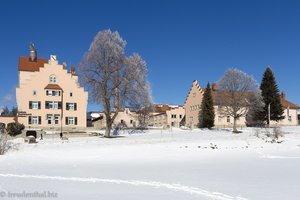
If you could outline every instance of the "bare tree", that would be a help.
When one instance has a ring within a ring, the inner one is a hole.
[[[251,104],[250,99],[251,95],[252,95],[258,91],[258,85],[254,78],[243,72],[237,69],[228,69],[218,83],[219,85],[219,90],[217,94],[217,102],[220,107],[219,111],[224,114],[233,117],[234,121],[233,128],[233,133],[238,133],[236,126],[236,121],[241,117],[246,115]]]
[[[0,155],[2,155],[9,149],[8,140],[8,135],[5,129],[5,124],[1,123],[0,124]]]
[[[250,105],[249,104],[249,109],[246,115],[246,125],[249,126],[261,127],[265,124],[263,120],[260,119],[260,116],[257,115],[262,112],[264,109],[264,103],[263,98],[260,91],[257,92],[253,93],[253,95],[250,95],[249,99]]]
[[[149,125],[151,114],[153,113],[154,109],[153,105],[151,104],[149,104],[149,105],[142,108],[137,111],[136,114],[138,122],[138,128],[143,129],[144,129]]]
[[[137,54],[127,57],[125,55],[125,50],[126,42],[120,36],[118,32],[113,32],[110,30],[106,30],[98,33],[95,37],[88,51],[84,56],[81,62],[80,67],[81,72],[80,75],[84,85],[88,88],[91,99],[93,102],[103,104],[104,112],[106,120],[106,127],[105,136],[109,138],[112,127],[113,123],[120,110],[126,105],[136,103],[139,97],[148,95],[150,87],[146,79],[147,77],[147,66],[144,60]]]

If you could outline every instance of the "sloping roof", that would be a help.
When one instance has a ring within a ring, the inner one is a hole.
[[[165,112],[172,109],[171,108],[171,107],[167,105],[155,105],[154,108],[154,112],[156,112],[160,113]]]
[[[62,90],[62,89],[59,85],[55,84],[49,84],[43,89],[51,89],[58,90]]]
[[[18,70],[21,71],[39,71],[40,68],[45,66],[43,65],[48,62],[46,59],[42,58],[37,58],[37,60],[38,61],[34,62],[29,61],[29,57],[20,57],[19,60]]]
[[[105,117],[102,116],[98,117],[94,119],[92,119],[92,122],[97,122],[95,121],[103,120],[103,118]]]
[[[284,98],[281,98],[281,103],[284,108],[288,108],[289,107],[291,109],[299,109],[299,106],[291,102],[290,102]]]

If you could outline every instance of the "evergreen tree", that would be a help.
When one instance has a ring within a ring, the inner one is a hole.
[[[284,111],[283,107],[281,103],[280,95],[279,91],[278,86],[276,83],[275,77],[270,67],[267,67],[267,68],[264,73],[263,76],[260,88],[261,90],[261,94],[263,98],[264,103],[264,107],[263,111],[260,112],[259,117],[261,120],[266,121],[269,126],[270,123],[268,117],[268,107],[270,104],[270,120],[277,121],[284,119]]]
[[[213,103],[212,92],[210,86],[210,84],[208,83],[205,91],[203,97],[201,107],[201,117],[202,127],[205,128],[210,128],[214,126],[214,120],[215,116]]]

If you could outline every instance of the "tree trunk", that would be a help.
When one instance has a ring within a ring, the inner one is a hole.
[[[233,129],[233,133],[238,133],[238,131],[236,127],[236,123],[237,119],[238,118],[234,117]]]
[[[110,132],[111,134],[112,125],[111,120],[107,119],[106,122],[106,128],[105,133],[105,137],[109,137],[107,138],[111,137]]]

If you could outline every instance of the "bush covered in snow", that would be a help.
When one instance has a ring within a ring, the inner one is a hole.
[[[24,125],[17,122],[11,122],[13,123],[8,123],[7,126],[7,133],[11,136],[16,136],[22,133],[22,130],[25,128]]]

